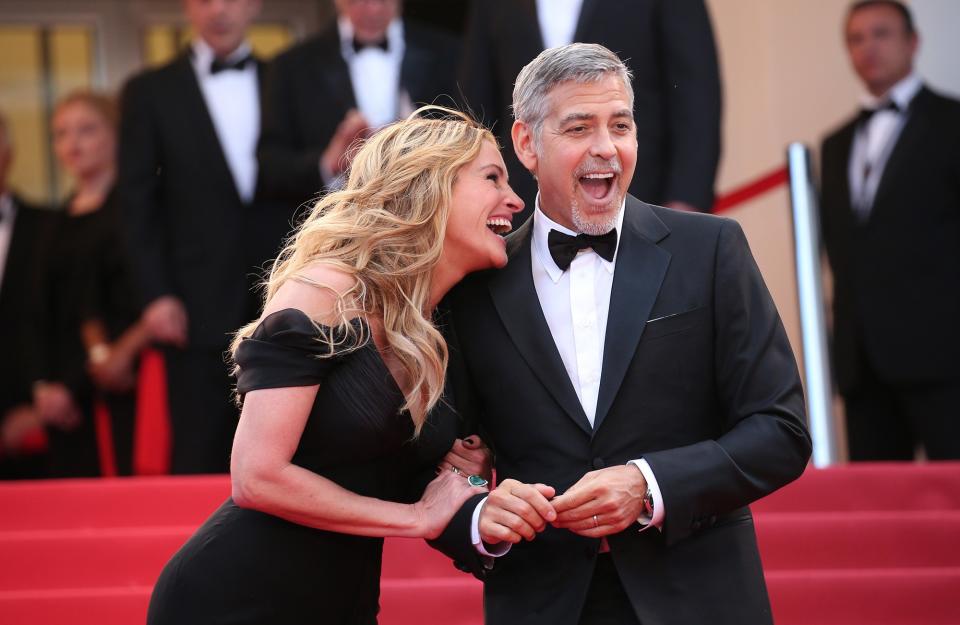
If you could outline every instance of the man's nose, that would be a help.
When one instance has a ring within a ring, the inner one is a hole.
[[[616,147],[608,129],[602,128],[594,135],[594,139],[591,146],[590,152],[592,156],[606,160],[612,159],[616,154]]]

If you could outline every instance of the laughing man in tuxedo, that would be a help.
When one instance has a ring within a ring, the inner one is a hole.
[[[772,622],[749,504],[799,476],[811,452],[796,362],[778,315],[739,226],[732,220],[647,205],[626,193],[636,164],[637,144],[629,72],[616,55],[596,44],[573,44],[544,51],[521,71],[514,90],[513,144],[520,161],[536,176],[540,190],[533,217],[507,239],[508,266],[467,279],[450,297],[451,377],[456,408],[493,443],[499,485],[488,497],[478,496],[465,505],[439,540],[439,547],[485,581],[485,617],[488,625],[713,624],[750,625]]]

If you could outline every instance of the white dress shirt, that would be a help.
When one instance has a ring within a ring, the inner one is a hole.
[[[866,123],[857,128],[852,148],[848,169],[851,204],[861,219],[866,219],[871,211],[874,199],[887,162],[908,117],[908,106],[922,86],[922,82],[917,74],[912,73],[891,88],[888,93],[878,98],[866,93],[860,100],[864,108],[874,110],[892,100],[900,110],[881,109],[874,113]]]
[[[2,290],[6,261],[8,256],[16,214],[16,208],[9,193],[0,194],[0,290]]]
[[[537,0],[537,13],[539,25],[545,49],[569,44],[573,42],[582,7],[583,0]]]
[[[370,45],[357,52],[353,47],[354,30],[348,18],[342,16],[337,22],[341,45],[341,53],[348,66],[352,86],[358,109],[373,128],[378,128],[410,114],[413,110],[409,95],[402,91],[400,80],[405,47],[404,29],[401,19],[393,19],[386,31],[387,51]]]
[[[192,64],[197,76],[201,91],[230,171],[240,198],[246,203],[252,202],[255,193],[258,168],[256,149],[260,131],[260,108],[259,89],[256,63],[250,62],[241,70],[227,70],[211,75],[210,68],[215,56],[209,45],[200,38],[193,42]],[[236,61],[250,54],[251,47],[245,43],[227,57],[226,61]]]
[[[549,231],[555,230],[575,237],[577,233],[553,221],[542,212],[538,195],[534,215],[531,251],[533,280],[541,308],[568,375],[590,424],[594,424],[601,377],[606,327],[617,255],[609,262],[590,249],[581,250],[566,271],[560,269],[551,256],[548,243]],[[652,526],[661,528],[665,514],[662,497],[653,472],[644,459],[630,460],[641,472],[651,490],[654,502],[654,518],[642,517],[638,520],[646,528]],[[473,515],[472,542],[481,554],[497,557],[507,551],[492,553],[485,550],[479,535],[478,522],[485,499],[478,504]],[[621,234],[624,210],[621,205],[615,228]]]

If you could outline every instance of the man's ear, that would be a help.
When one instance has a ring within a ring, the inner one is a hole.
[[[538,156],[534,145],[533,128],[524,122],[518,121],[514,121],[511,132],[514,149],[517,156],[522,165],[535,176],[538,164]]]

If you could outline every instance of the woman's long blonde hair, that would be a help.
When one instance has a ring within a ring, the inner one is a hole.
[[[289,240],[274,263],[266,285],[265,301],[269,301],[281,286],[290,278],[314,284],[304,274],[305,267],[320,262],[352,276],[356,282],[348,292],[338,294],[336,328],[349,333],[357,331],[348,321],[359,312],[382,318],[387,350],[396,358],[408,383],[404,407],[409,410],[418,434],[429,411],[442,396],[448,353],[444,339],[428,318],[431,273],[441,258],[453,187],[460,169],[478,156],[484,141],[496,142],[492,134],[464,113],[430,105],[413,113],[408,119],[387,126],[365,141],[354,156],[345,188],[322,197]],[[232,345],[233,354],[244,337],[249,336],[257,325],[256,321],[239,330]],[[333,352],[339,332],[321,333]]]

